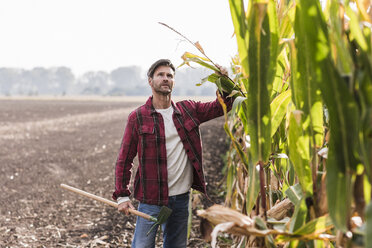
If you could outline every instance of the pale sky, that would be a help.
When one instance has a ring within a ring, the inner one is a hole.
[[[61,66],[70,67],[77,76],[89,70],[103,70],[108,72],[120,66],[138,65],[147,70],[151,63],[160,58],[170,58],[176,66],[182,62],[181,57],[185,50],[200,55],[198,51],[186,42],[177,34],[158,23],[163,22],[176,29],[193,41],[199,41],[207,54],[210,58],[221,65],[228,66],[231,59],[236,53],[236,43],[229,7],[228,0],[89,0],[0,0],[0,67],[15,67],[29,69],[38,66],[46,67]]]

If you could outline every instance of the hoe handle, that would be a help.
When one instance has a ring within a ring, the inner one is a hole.
[[[65,189],[69,190],[76,193],[87,197],[101,202],[109,205],[113,207],[118,208],[118,204],[116,202],[100,197],[90,193],[84,191],[79,189],[65,184],[61,184],[60,186]],[[141,217],[151,221],[154,221],[154,217],[151,216],[139,211],[129,208],[129,212],[133,214]]]

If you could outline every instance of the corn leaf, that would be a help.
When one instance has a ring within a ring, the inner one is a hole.
[[[186,57],[183,63],[177,67],[180,67],[186,64],[189,65],[190,62],[193,62],[198,64],[202,66],[212,70],[215,71],[219,71],[219,69],[213,65],[209,64],[209,63],[204,61],[204,60],[197,57]]]
[[[291,219],[290,226],[289,228],[290,232],[294,232],[299,229],[303,226],[305,225],[307,217],[307,209],[305,199],[305,197],[302,197],[298,204],[295,206],[295,210]]]
[[[302,113],[298,110],[291,113],[290,115],[288,140],[289,144],[289,157],[292,163],[297,174],[298,179],[303,191],[312,196],[313,191],[312,186],[313,185],[312,178],[312,171],[310,167],[310,151],[309,149],[310,137],[304,132],[301,120],[302,118]]]
[[[248,44],[249,40],[248,26],[245,13],[243,0],[229,0],[231,15],[237,41],[237,45],[243,73],[246,78],[249,73],[248,58]]]
[[[246,97],[238,96],[234,101],[231,111],[233,113],[235,113],[239,111],[243,102],[247,100],[247,98]]]
[[[309,46],[313,45],[308,43],[310,42],[306,37],[306,30],[303,28],[300,17],[301,11],[296,11],[295,27],[296,37],[295,41],[296,47],[291,46],[292,57],[291,61],[294,75],[291,78],[291,87],[294,94],[293,101],[298,109],[304,112],[305,116],[309,116],[310,125],[304,130],[311,136],[310,145],[312,147],[321,147],[323,143],[323,107],[319,87],[316,80],[315,73],[315,65],[313,62],[313,55]],[[305,117],[302,121],[306,121]]]
[[[272,82],[270,82],[268,77],[270,61],[270,35],[269,19],[267,13],[267,4],[261,3],[253,3],[249,19],[250,20],[249,35],[250,39],[249,44],[249,72],[250,70],[248,97],[248,132],[251,137],[251,154],[253,164],[257,164],[260,161],[267,163],[270,153],[271,116],[270,115],[270,99],[269,99]]]
[[[358,17],[354,11],[352,10],[350,6],[347,6],[346,9],[346,14],[349,16],[350,20],[350,31],[353,39],[354,38],[355,39],[361,48],[362,50],[366,52],[368,50],[368,46],[365,38],[361,29],[360,28],[360,24],[358,18]]]
[[[273,81],[275,76],[277,63],[278,54],[280,54],[279,45],[279,27],[277,14],[276,7],[276,1],[272,0],[269,0],[267,8],[267,15],[269,19],[270,39],[270,61],[269,72],[268,81],[271,82]],[[272,83],[271,83],[267,86],[272,87]]]
[[[329,151],[327,163],[327,191],[329,212],[333,222],[337,228],[343,231],[347,231],[347,221],[350,215],[351,195],[351,172],[355,169],[356,165],[355,151],[356,149],[356,139],[358,136],[358,129],[357,125],[358,115],[358,110],[355,102],[342,78],[337,71],[333,63],[329,45],[327,27],[318,1],[312,1],[300,0],[301,4],[296,7],[299,13],[296,17],[302,29],[307,31],[302,33],[312,57],[311,63],[314,67],[319,86],[322,92],[322,96],[328,108],[330,121],[330,136]]]
[[[267,227],[265,222],[258,216],[254,218],[254,221],[256,225],[259,230],[270,230]],[[265,247],[269,247],[276,248],[275,240],[273,239],[272,235],[269,235],[265,236]]]
[[[273,137],[277,130],[285,115],[287,111],[288,104],[290,103],[291,97],[291,91],[288,90],[283,92],[279,95],[272,101],[270,105],[271,113],[271,137]]]
[[[277,242],[288,242],[288,241],[301,239],[308,240],[313,240],[318,238],[320,234],[321,234],[329,230],[333,227],[333,224],[330,217],[327,215],[312,220],[293,232],[293,236],[289,236],[279,235],[276,239]]]
[[[333,49],[333,57],[338,68],[341,73],[349,75],[352,73],[353,66],[353,62],[349,51],[350,47],[348,45],[347,40],[344,34],[343,28],[343,24],[342,19],[338,18],[341,14],[344,8],[341,8],[339,3],[335,1],[331,1],[329,10],[330,14],[329,24],[331,27],[333,32],[330,32],[330,38],[332,39],[332,43],[336,49]]]
[[[251,163],[250,162],[248,173],[249,173],[248,190],[246,194],[246,210],[249,214],[250,213],[254,206],[256,202],[256,200],[259,194],[260,188],[259,168],[258,164],[257,166],[256,166]],[[260,206],[255,206],[258,207]]]
[[[302,189],[300,185],[298,184],[291,186],[285,191],[285,193],[291,201],[295,206],[299,205],[301,200],[303,197]]]
[[[365,213],[366,221],[366,226],[365,243],[365,247],[372,247],[372,202],[371,202],[367,205]]]
[[[332,219],[328,216],[330,215],[326,215],[315,219],[314,219],[309,222],[305,225],[298,229],[293,233],[296,235],[300,235],[305,236],[305,235],[309,237],[309,239],[313,239],[311,237],[317,236],[333,227]]]

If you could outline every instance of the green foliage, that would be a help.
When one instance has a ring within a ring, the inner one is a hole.
[[[247,7],[244,0],[229,0],[231,14],[238,46],[238,54],[231,64],[233,74],[232,78],[220,74],[218,68],[210,59],[186,53],[184,57],[185,63],[194,62],[215,71],[205,80],[215,83],[221,92],[236,98],[231,113],[225,116],[225,129],[232,141],[229,153],[227,183],[227,204],[250,215],[260,213],[265,218],[277,191],[292,201],[294,210],[281,235],[266,237],[266,246],[286,243],[290,247],[334,247],[337,233],[364,235],[366,248],[371,244],[372,221],[371,206],[372,158],[372,11],[367,1],[355,1],[354,8],[346,1],[328,0],[322,10],[319,1],[299,0],[276,1],[272,0],[247,0]],[[264,218],[257,222],[262,230],[272,230],[268,221]],[[363,222],[363,227],[355,227],[350,216],[359,216]],[[347,245],[357,241],[346,235],[338,244]],[[260,200],[262,205],[256,205]]]

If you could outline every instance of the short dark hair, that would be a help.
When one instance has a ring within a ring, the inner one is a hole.
[[[171,61],[168,59],[159,59],[159,60],[152,64],[147,73],[147,75],[149,78],[153,78],[154,73],[158,67],[163,66],[171,67],[170,68],[175,72],[175,68]]]

